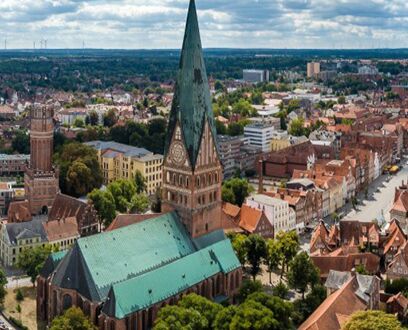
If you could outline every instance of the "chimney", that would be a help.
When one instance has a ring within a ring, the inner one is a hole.
[[[263,160],[261,159],[259,159],[258,164],[258,175],[259,179],[258,186],[258,193],[260,194],[264,192],[263,179],[263,170],[264,172],[263,165]]]

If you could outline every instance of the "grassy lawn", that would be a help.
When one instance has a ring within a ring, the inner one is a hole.
[[[16,307],[18,303],[16,299],[16,293],[17,289],[7,289],[7,294],[5,300],[4,307],[4,312],[7,317],[11,316],[17,319],[21,319],[22,323],[26,326],[31,330],[36,330],[38,329],[36,317],[36,288],[30,287],[22,287],[21,290],[24,296],[24,301],[20,302],[21,310],[21,315],[16,311]]]

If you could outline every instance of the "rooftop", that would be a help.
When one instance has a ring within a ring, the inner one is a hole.
[[[107,142],[103,141],[92,141],[85,143],[85,144],[97,150],[103,151],[108,150],[110,150],[110,152],[107,156],[109,157],[111,152],[119,152],[124,154],[125,156],[130,157],[136,157],[138,158],[150,155],[153,153],[143,148],[136,147],[115,142],[111,141]]]

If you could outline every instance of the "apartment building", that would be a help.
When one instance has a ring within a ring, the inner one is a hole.
[[[273,137],[274,127],[268,124],[264,123],[256,123],[249,125],[245,126],[244,131],[244,137],[247,144],[251,146],[257,147],[262,149],[262,152],[271,152],[271,144]]]
[[[138,171],[142,174],[146,181],[147,191],[149,195],[154,194],[157,189],[161,187],[162,175],[163,155],[155,154],[145,149],[131,146],[114,142],[94,141],[85,144],[92,147],[97,151],[98,157],[103,174],[104,184],[108,184],[119,179],[134,179],[136,172]]]
[[[272,197],[262,194],[258,194],[247,198],[245,204],[253,208],[256,208],[260,210],[263,210],[265,214],[269,221],[273,226],[275,235],[281,231],[287,232],[292,230],[296,230],[296,214],[294,210],[290,207],[288,202],[279,198]]]
[[[16,155],[0,154],[0,176],[13,174],[24,173],[25,169],[28,165],[30,160],[30,155]]]

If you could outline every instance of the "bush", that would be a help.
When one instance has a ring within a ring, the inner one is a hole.
[[[259,280],[254,281],[246,279],[242,283],[241,287],[237,296],[237,300],[241,303],[245,301],[247,297],[253,293],[260,292],[263,290],[262,284]]]
[[[282,282],[281,282],[275,286],[272,291],[273,295],[279,297],[283,299],[286,299],[288,292],[289,291],[286,285]]]
[[[17,289],[16,295],[16,299],[19,303],[20,302],[24,300],[24,296],[21,290],[22,289]]]
[[[15,318],[11,316],[9,317],[9,321],[19,329],[22,330],[29,330],[29,328],[23,325],[22,321]]]

